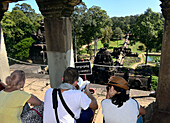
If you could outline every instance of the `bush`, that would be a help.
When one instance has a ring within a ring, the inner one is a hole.
[[[144,50],[144,46],[142,45],[138,46],[138,47],[140,51]]]
[[[26,38],[17,43],[14,47],[16,51],[15,54],[15,58],[22,60],[24,60],[24,61],[28,59],[29,57],[30,48],[35,41],[31,36],[30,38]]]
[[[159,74],[159,71],[160,65],[158,64],[155,65],[157,66],[152,67],[152,74],[156,76],[160,75]]]
[[[108,49],[109,47],[109,43],[104,43],[104,47]]]
[[[158,81],[158,76],[152,76],[151,86],[151,90],[156,90],[157,89]]]

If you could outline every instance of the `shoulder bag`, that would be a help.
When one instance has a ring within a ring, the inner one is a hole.
[[[57,93],[58,92],[60,99],[63,105],[66,110],[72,117],[73,118],[76,120],[74,116],[74,114],[69,108],[65,102],[61,93],[61,90],[59,89],[53,89],[52,97],[53,99],[53,107],[55,111],[56,119],[57,123],[60,123],[58,117],[57,108],[58,106]]]

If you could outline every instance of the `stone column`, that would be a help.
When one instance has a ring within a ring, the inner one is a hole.
[[[9,76],[10,72],[8,61],[6,50],[4,41],[3,34],[1,27],[1,23],[0,25],[0,80],[1,78],[2,82],[5,82],[6,77]]]
[[[62,80],[63,73],[66,68],[70,66],[74,66],[73,48],[72,39],[72,30],[70,17],[74,9],[74,6],[81,2],[80,0],[36,0],[38,5],[41,12],[45,18],[45,38],[47,46],[47,53],[49,69],[51,87],[55,88],[61,84]]]
[[[157,91],[156,100],[156,111],[153,116],[151,123],[169,123],[170,121],[170,0],[161,0],[162,4],[161,4],[163,16],[164,16],[165,20],[164,32],[162,44],[161,61],[160,66],[159,79]]]
[[[8,61],[6,50],[5,44],[4,41],[3,32],[1,26],[1,22],[0,23],[0,79],[3,81],[1,82],[5,82],[6,77],[9,75],[10,71]],[[5,11],[8,9],[8,2],[0,2],[0,21],[1,21],[3,16]]]

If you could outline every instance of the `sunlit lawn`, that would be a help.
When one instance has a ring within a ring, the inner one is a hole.
[[[145,53],[145,50],[146,48],[144,44],[139,42],[134,43],[136,44],[130,45],[129,43],[129,48],[131,48],[132,53],[136,53],[137,51],[138,54],[143,53]],[[141,45],[145,48],[143,50],[139,50],[139,46],[141,46]]]
[[[136,53],[140,54],[141,53],[145,53],[145,48],[146,48],[145,45],[139,42],[134,43],[136,44],[130,45],[129,43],[129,48],[131,48],[132,53]],[[109,46],[108,51],[113,52],[113,50],[115,47],[119,47],[123,46],[124,42],[124,40],[119,40],[115,41],[111,41],[109,42]],[[98,50],[103,47],[104,47],[100,40],[97,42],[97,48]],[[87,47],[83,49],[82,48],[81,54],[84,55],[88,55],[89,56],[89,54],[87,54],[87,51],[88,47]],[[141,46],[141,44],[144,48],[143,50],[139,50],[139,46]],[[91,50],[94,50],[94,44],[91,45]],[[94,55],[94,52],[92,52],[92,55]],[[116,59],[113,59],[114,62]],[[85,58],[84,56],[83,58]]]

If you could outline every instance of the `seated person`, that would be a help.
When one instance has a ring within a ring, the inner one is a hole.
[[[4,89],[5,89],[6,86],[1,80],[0,78],[0,91]]]
[[[0,91],[0,122],[5,123],[22,123],[21,119],[21,115],[23,108],[23,107],[25,104],[27,102],[33,105],[37,105],[37,106],[41,105],[42,102],[36,97],[33,95],[29,94],[21,89],[24,87],[25,81],[25,75],[24,71],[20,70],[17,70],[12,73],[11,74],[11,75],[6,78],[6,86],[4,90]]]
[[[145,113],[145,109],[141,107],[139,103],[135,100],[128,97],[130,96],[126,94],[126,90],[128,90],[129,89],[127,81],[121,77],[115,76],[116,77],[111,77],[109,82],[107,84],[106,82],[107,88],[107,92],[106,99],[103,100],[101,104],[102,104],[102,112],[104,116],[104,119],[105,123],[135,123],[137,122],[137,118],[139,114],[142,115],[146,114]]]
[[[85,93],[83,91],[79,90],[77,90],[75,86],[77,85],[79,74],[77,69],[76,68],[68,67],[64,72],[63,78],[63,82],[62,83],[58,88],[59,89],[56,93],[57,102],[59,102],[54,104],[53,103],[54,98],[53,98],[52,94],[54,94],[54,89],[52,88],[48,89],[45,94],[44,105],[43,123],[56,123],[57,121],[65,123],[75,123],[77,118],[78,120],[80,117],[81,111],[82,109],[86,110],[89,108],[96,110],[98,107],[96,99],[93,96],[90,92],[89,90],[89,86],[90,85],[86,86]],[[72,112],[74,115],[74,117],[73,118],[65,108],[62,103],[60,98],[59,95],[60,91],[62,95],[65,102],[68,107]],[[58,104],[57,110],[58,111],[54,110],[53,106],[55,105]]]

